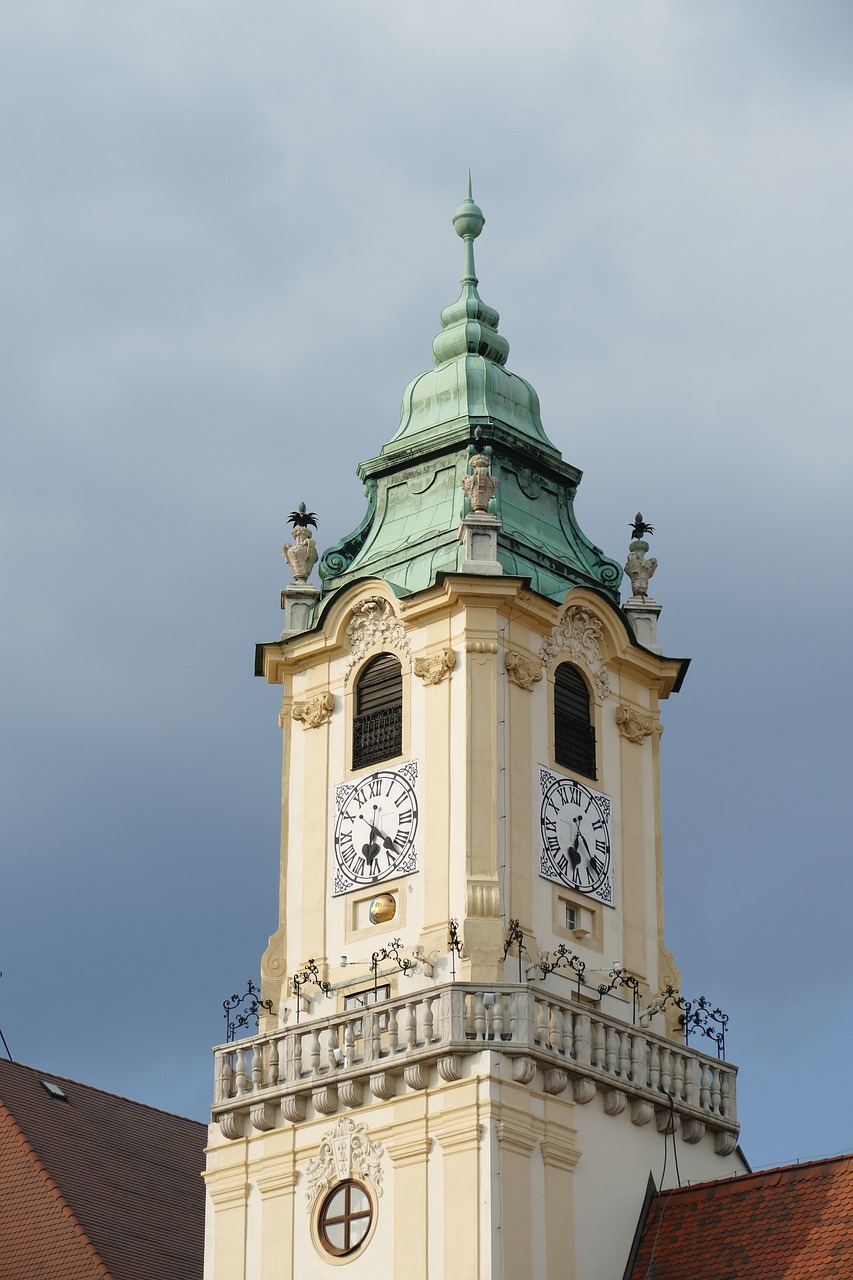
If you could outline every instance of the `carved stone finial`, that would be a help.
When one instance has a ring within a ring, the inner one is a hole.
[[[632,540],[629,545],[629,554],[624,568],[631,581],[634,598],[644,598],[648,596],[649,581],[657,567],[657,559],[653,557],[646,559],[646,554],[649,549],[649,543],[645,540],[644,535],[654,533],[654,527],[644,521],[641,512],[637,512],[632,524]]]
[[[318,554],[315,542],[308,528],[298,525],[293,528],[294,543],[284,543],[282,553],[293,575],[294,582],[300,584],[305,583],[318,559]]]
[[[471,473],[462,477],[460,483],[471,504],[472,512],[486,514],[488,505],[498,486],[498,480],[490,474],[490,458],[485,452],[479,452],[481,438],[477,438],[476,451],[469,459]]]

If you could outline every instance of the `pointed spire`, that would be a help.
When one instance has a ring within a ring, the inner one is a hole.
[[[482,301],[477,290],[478,280],[475,268],[473,242],[480,234],[485,223],[485,217],[473,198],[471,174],[469,169],[466,197],[459,206],[452,219],[456,232],[464,242],[463,274],[461,278],[462,292],[456,302],[445,308],[441,315],[442,331],[433,342],[433,360],[438,366],[462,355],[477,355],[501,365],[505,365],[509,351],[509,344],[503,336],[498,334],[499,313]]]

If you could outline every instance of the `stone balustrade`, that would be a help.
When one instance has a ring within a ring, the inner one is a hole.
[[[577,1103],[588,1103],[599,1091],[607,1114],[617,1114],[629,1107],[635,1125],[655,1120],[661,1131],[678,1124],[685,1142],[698,1142],[709,1128],[719,1154],[730,1154],[737,1142],[735,1067],[649,1030],[629,1024],[569,998],[560,998],[530,985],[498,984],[491,987],[454,983],[338,1015],[312,1019],[215,1049],[215,1087],[213,1117],[227,1137],[244,1136],[247,1122],[255,1129],[270,1129],[281,1123],[298,1123],[311,1113],[327,1114],[363,1103],[366,1089],[374,1098],[392,1098],[402,1091],[427,1087],[432,1069],[445,1081],[463,1078],[466,1057],[489,1051],[507,1056],[516,1081],[533,1084],[538,1072],[542,1091],[557,1095],[567,1090]]]

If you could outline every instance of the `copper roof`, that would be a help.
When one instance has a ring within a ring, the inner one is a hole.
[[[0,1275],[5,1280],[87,1280],[91,1277],[110,1277],[114,1280],[200,1280],[203,1270],[204,1191],[201,1176],[207,1132],[204,1125],[32,1068],[0,1059]],[[67,1101],[51,1096],[40,1081],[55,1082],[65,1094]]]
[[[627,1274],[629,1280],[781,1280],[829,1280],[853,1277],[853,1156],[848,1155],[797,1165],[791,1165],[724,1180],[658,1193],[652,1197],[641,1229],[638,1252]]]

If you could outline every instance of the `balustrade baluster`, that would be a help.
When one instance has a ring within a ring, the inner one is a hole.
[[[647,1042],[644,1036],[634,1032],[631,1036],[631,1079],[638,1086],[645,1087],[647,1083]]]
[[[606,1032],[604,1024],[596,1019],[593,1030],[593,1065],[599,1069],[603,1069],[605,1065],[605,1052]]]
[[[729,1071],[721,1070],[721,1112],[724,1117],[731,1120],[735,1120],[734,1077]]]
[[[684,1097],[684,1085],[685,1063],[684,1055],[681,1052],[674,1054],[673,1092],[676,1099],[681,1101]]]
[[[672,1055],[670,1050],[665,1048],[661,1051],[660,1060],[660,1088],[669,1095],[672,1091]]]
[[[711,1066],[711,1108],[714,1114],[719,1114],[721,1109],[721,1073],[719,1067]]]
[[[544,1048],[548,1042],[548,1028],[549,1006],[544,1000],[536,999],[536,1018],[535,1043]]]
[[[549,1011],[549,1030],[548,1041],[549,1047],[554,1051],[559,1053],[562,1049],[562,1036],[563,1016],[562,1012],[558,1006],[552,1005]]]
[[[313,1029],[309,1034],[309,1054],[311,1075],[315,1076],[319,1073],[321,1058],[321,1047],[318,1029]]]
[[[619,1037],[614,1027],[608,1026],[606,1034],[606,1039],[605,1068],[609,1074],[615,1074],[618,1060],[618,1053]]]
[[[424,1000],[422,1005],[423,1011],[423,1031],[424,1043],[428,1045],[434,1040],[434,1005],[437,997],[433,996],[427,996]]]
[[[241,1096],[247,1092],[246,1085],[246,1054],[245,1049],[237,1049],[236,1055],[235,1086],[235,1096]]]
[[[252,1091],[258,1091],[263,1088],[263,1057],[264,1047],[262,1042],[254,1046],[252,1052],[252,1067],[251,1071],[252,1085]]]
[[[406,1006],[407,1013],[406,1024],[406,1050],[409,1054],[417,1048],[417,1012],[418,1002],[415,1000],[409,1000]]]
[[[569,1008],[564,1013],[563,1019],[562,1052],[563,1056],[570,1059],[575,1058],[575,1031],[576,1017]]]
[[[337,1029],[334,1025],[329,1028],[329,1033],[327,1045],[327,1067],[334,1071],[338,1064],[335,1055],[335,1051],[339,1049]]]
[[[660,1053],[659,1046],[653,1041],[650,1046],[649,1059],[649,1068],[648,1081],[650,1088],[657,1090],[660,1086]]]
[[[266,1082],[269,1087],[275,1087],[279,1082],[279,1041],[276,1037],[270,1041]]]
[[[711,1074],[709,1064],[705,1063],[700,1066],[701,1075],[700,1096],[700,1107],[707,1111],[711,1109]]]
[[[486,1009],[482,997],[482,993],[478,991],[473,998],[473,1014],[469,1031],[472,1031],[472,1038],[480,1040],[485,1039],[486,1017]]]
[[[624,1078],[629,1078],[631,1073],[631,1038],[628,1031],[624,1031],[620,1033],[619,1042],[619,1074]]]
[[[575,1040],[574,1055],[577,1062],[582,1065],[591,1065],[591,1024],[589,1016],[585,1013],[575,1014]]]
[[[344,1065],[347,1067],[354,1065],[355,1055],[355,1019],[349,1019],[344,1025],[344,1034],[343,1049],[345,1061]]]
[[[505,1020],[504,997],[501,993],[498,993],[492,1011],[492,1023],[494,1034],[494,1038],[499,1041],[503,1040],[504,1034]]]
[[[686,1103],[692,1107],[696,1107],[698,1102],[697,1074],[701,1074],[701,1066],[693,1059],[685,1060],[685,1085],[684,1094]]]
[[[397,1008],[393,1005],[388,1012],[387,1019],[389,1053],[392,1055],[396,1054],[398,1047],[399,1037],[397,1013]]]

